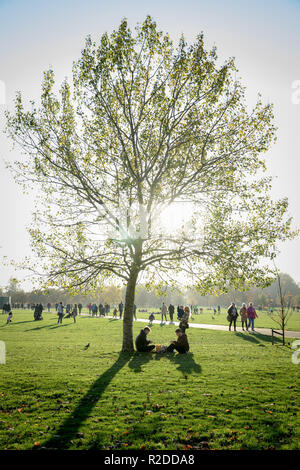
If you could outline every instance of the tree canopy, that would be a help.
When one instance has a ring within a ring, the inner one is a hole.
[[[127,285],[125,302],[123,350],[132,350],[132,310],[135,288],[138,279],[151,286],[173,285],[182,276],[187,284],[195,286],[203,293],[219,289],[241,288],[247,284],[264,285],[271,281],[272,271],[263,260],[269,259],[277,241],[292,238],[291,219],[287,217],[287,199],[273,201],[270,195],[271,178],[263,174],[266,168],[263,155],[275,140],[272,104],[264,104],[259,95],[254,109],[248,109],[245,97],[245,88],[236,77],[236,67],[232,58],[219,65],[216,48],[205,50],[203,33],[199,34],[193,44],[188,44],[183,36],[174,44],[169,35],[160,31],[152,18],[148,17],[132,31],[124,18],[116,32],[103,34],[98,44],[88,37],[79,59],[74,63],[72,84],[66,80],[56,92],[54,70],[45,71],[39,107],[32,101],[30,110],[25,107],[20,92],[16,95],[15,112],[7,115],[7,129],[13,140],[21,146],[27,156],[15,163],[14,168],[18,181],[39,185],[41,198],[30,233],[43,272],[47,274],[47,284],[76,289],[82,286],[93,288],[117,278]],[[175,203],[186,204],[194,209],[190,223],[174,231],[162,230],[160,215],[164,209]]]

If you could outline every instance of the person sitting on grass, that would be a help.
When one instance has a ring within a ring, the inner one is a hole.
[[[172,341],[170,345],[168,346],[166,351],[167,353],[176,351],[181,354],[185,353],[189,351],[189,345],[187,336],[180,328],[176,328],[175,332],[177,336],[177,341]]]
[[[155,347],[151,340],[147,340],[147,335],[151,332],[150,328],[146,326],[146,327],[142,329],[137,337],[136,336],[135,343],[137,351],[142,352],[151,352]]]

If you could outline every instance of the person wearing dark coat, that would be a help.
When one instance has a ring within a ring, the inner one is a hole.
[[[173,324],[173,320],[174,310],[175,310],[174,305],[170,304],[168,308],[169,313],[170,317],[171,324],[172,322]]]
[[[153,342],[149,340],[147,340],[147,336],[150,332],[152,330],[148,327],[145,327],[145,328],[141,330],[138,336],[136,337],[135,342],[136,347],[137,351],[142,352],[148,352],[152,351],[155,347],[155,345],[151,344]]]
[[[177,311],[177,316],[178,320],[182,320],[181,319],[184,315],[184,311],[183,306],[178,306]]]
[[[36,304],[34,311],[34,319],[35,321],[40,320],[42,320],[42,314],[43,308],[42,304]]]
[[[234,329],[235,332],[236,330],[236,323],[238,315],[239,315],[236,307],[235,303],[232,303],[230,307],[228,308],[227,313],[228,314],[227,319],[229,322],[229,332],[231,329],[232,322],[233,323]]]
[[[173,352],[175,349],[178,353],[182,354],[185,353],[189,351],[189,345],[187,335],[179,328],[175,330],[175,332],[177,336],[177,341],[172,341],[170,345],[168,347],[166,351],[167,352]]]
[[[120,319],[122,319],[123,309],[124,307],[122,301],[120,302],[118,308],[119,306],[119,311]]]

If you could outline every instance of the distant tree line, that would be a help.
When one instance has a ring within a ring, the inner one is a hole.
[[[192,289],[182,292],[178,289],[171,288],[166,285],[164,295],[158,294],[153,290],[148,290],[143,286],[137,286],[135,300],[137,307],[153,307],[158,308],[163,302],[176,305],[182,304],[197,305],[205,307],[216,305],[226,307],[233,301],[238,304],[253,302],[256,306],[267,307],[273,306],[276,307],[280,306],[277,281],[274,281],[269,287],[263,288],[253,287],[246,291],[242,292],[234,290],[226,294],[218,295],[210,295],[202,296]],[[120,303],[121,298],[124,302],[125,288],[112,285],[106,287],[93,293],[71,296],[67,291],[56,289],[24,291],[21,287],[21,282],[14,278],[11,278],[8,284],[4,289],[0,289],[0,295],[6,295],[11,297],[13,304],[31,304],[41,303],[45,305],[49,303],[54,304],[61,301],[65,304],[82,303],[84,306],[91,302],[100,303],[108,302],[111,305]],[[300,287],[293,279],[290,275],[284,273],[280,274],[282,291],[290,306],[300,306]]]

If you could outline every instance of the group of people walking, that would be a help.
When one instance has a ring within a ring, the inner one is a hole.
[[[58,322],[56,323],[61,324],[62,324],[62,321],[65,315],[65,318],[73,318],[74,323],[76,323],[76,318],[78,314],[78,306],[79,305],[75,304],[72,309],[68,309],[65,314],[64,310],[65,308],[61,301],[57,306]]]
[[[161,322],[164,323],[164,321],[168,321],[167,316],[168,313],[170,318],[170,323],[173,323],[174,319],[175,307],[171,303],[168,308],[164,302],[163,303],[161,309]],[[190,314],[190,309],[189,307],[185,307],[178,305],[177,308],[177,319],[180,321],[188,321]],[[149,317],[149,319],[151,322],[155,319],[154,314],[155,313],[151,313]]]
[[[97,316],[99,311],[99,315],[102,316],[109,315],[110,311],[110,305],[106,303],[104,305],[101,303],[100,302],[99,306],[95,303],[91,304],[91,302],[88,306],[89,314],[92,314],[92,316]]]
[[[255,309],[252,302],[250,302],[248,308],[244,302],[238,313],[236,305],[233,301],[227,311],[227,319],[229,322],[229,330],[231,330],[232,324],[236,332],[236,324],[238,316],[240,316],[242,324],[242,329],[244,332],[246,328],[247,332],[251,326],[251,331],[254,331],[254,320],[258,317]]]

